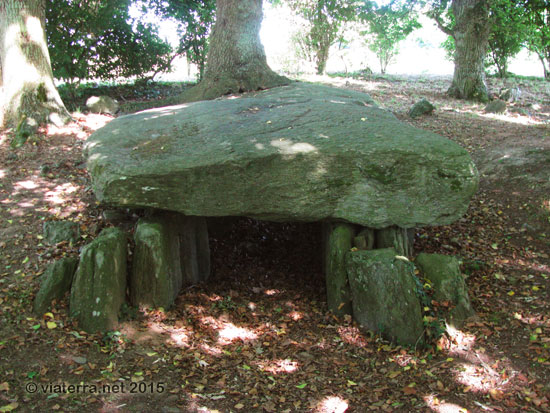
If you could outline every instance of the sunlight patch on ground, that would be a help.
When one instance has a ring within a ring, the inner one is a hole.
[[[295,311],[291,311],[286,315],[294,321],[298,321],[304,317],[303,313],[301,312]]]
[[[275,360],[270,360],[263,362],[257,364],[264,371],[270,373],[274,375],[288,373],[293,373],[299,369],[299,363],[295,361],[288,359],[279,359]]]
[[[56,186],[54,189],[49,191],[45,193],[45,200],[50,203],[57,205],[65,203],[70,194],[72,194],[78,191],[78,188],[70,183],[66,183],[61,185]]]
[[[472,349],[475,343],[476,337],[475,335],[466,333],[462,331],[457,329],[454,326],[446,324],[446,331],[450,341],[449,354],[452,354],[458,351],[468,351]]]
[[[80,140],[85,140],[90,134],[92,132],[104,126],[115,118],[112,116],[101,114],[94,114],[92,113],[88,114],[74,113],[71,115],[74,120],[73,121],[61,126],[56,126],[52,124],[47,125],[45,132],[47,136],[61,135],[62,136],[73,136]]]
[[[351,326],[346,326],[344,327],[339,327],[338,330],[339,336],[343,342],[359,347],[365,347],[368,343],[361,331],[357,327]]]
[[[236,340],[248,341],[257,339],[258,335],[252,331],[248,329],[241,327],[236,326],[232,323],[226,322],[218,332],[219,336],[218,342],[223,345],[229,344]]]
[[[352,86],[360,87],[364,91],[371,91],[376,90],[380,87],[377,82],[373,82],[362,80],[355,79],[350,77],[346,78],[340,77],[334,78],[327,75],[315,75],[311,74],[309,75],[305,75],[301,77],[304,81],[326,83],[339,87]]]
[[[175,346],[182,347],[187,346],[189,342],[189,337],[186,331],[184,330],[180,330],[178,331],[173,331],[170,333],[170,337],[172,341],[177,345]]]
[[[457,113],[474,115],[483,118],[501,121],[504,122],[529,126],[530,125],[544,125],[546,122],[538,120],[536,118],[529,116],[522,115],[517,113],[496,114],[490,113],[485,113],[483,108],[474,106],[474,107],[459,108],[455,107],[444,106],[440,109],[443,111],[453,112]]]
[[[15,187],[16,187],[19,189],[23,189],[30,190],[38,188],[39,186],[37,183],[31,180],[27,180],[23,181],[20,181],[15,183]]]
[[[500,114],[480,113],[479,115],[484,118],[487,118],[501,121],[515,124],[526,125],[543,125],[545,122],[534,119],[528,116],[522,116],[518,115],[512,116],[504,114]]]
[[[344,399],[340,397],[336,396],[329,396],[319,402],[315,409],[315,413],[342,413],[346,412],[349,407],[348,402]]]
[[[430,409],[435,412],[440,413],[467,413],[468,410],[456,404],[452,403],[448,403],[444,401],[440,401],[436,396],[430,395],[424,397],[424,400]]]

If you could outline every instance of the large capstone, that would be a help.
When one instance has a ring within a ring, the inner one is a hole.
[[[391,113],[377,107],[368,95],[359,92],[306,83],[295,84],[240,96],[155,109],[117,118],[93,134],[86,143],[87,163],[96,196],[102,202],[116,206],[164,209],[196,216],[242,216],[275,221],[305,221],[338,220],[373,228],[384,228],[394,225],[404,228],[419,226],[448,224],[459,218],[465,211],[478,183],[478,173],[468,153],[458,145],[438,135],[402,123]]]

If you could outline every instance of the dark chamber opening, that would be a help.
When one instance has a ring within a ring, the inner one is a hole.
[[[325,285],[323,269],[322,223],[282,223],[263,221],[239,217],[208,218],[208,228],[210,241],[212,272],[208,283],[210,289],[214,287],[219,291],[232,289],[239,290],[251,288],[272,289],[280,289],[289,292],[294,291],[301,295],[318,295],[317,300],[325,301]]]

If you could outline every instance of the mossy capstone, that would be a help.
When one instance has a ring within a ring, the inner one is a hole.
[[[95,194],[104,203],[121,207],[144,207],[175,211],[194,216],[241,216],[274,221],[305,221],[338,220],[373,228],[382,228],[394,225],[404,228],[449,224],[462,216],[478,186],[478,173],[467,151],[458,145],[438,135],[402,123],[391,113],[380,108],[365,93],[306,83],[293,84],[231,98],[197,102],[155,109],[117,118],[93,134],[86,143],[85,152]]]

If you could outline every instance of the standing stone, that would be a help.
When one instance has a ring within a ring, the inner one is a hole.
[[[429,101],[424,98],[414,104],[409,111],[408,114],[411,118],[415,118],[421,116],[425,114],[432,114],[435,108]]]
[[[76,272],[71,290],[70,309],[71,316],[76,317],[81,328],[89,332],[105,331],[114,329],[117,323],[119,310],[125,298],[126,288],[127,262],[127,241],[126,234],[117,228],[107,228],[102,231],[96,239],[82,249],[80,256],[80,261]]]
[[[119,106],[118,102],[108,96],[92,96],[86,100],[86,106],[90,112],[97,113],[107,113],[113,115],[118,112]]]
[[[356,321],[364,328],[378,332],[387,339],[406,345],[416,346],[423,343],[423,324],[420,303],[416,291],[416,287],[414,279],[414,265],[405,258],[396,256],[396,251],[391,248],[368,251],[356,251],[347,253],[347,261],[348,275],[352,294],[353,314]]]
[[[66,241],[74,244],[80,239],[80,229],[78,223],[70,221],[47,221],[43,223],[43,227],[44,241],[51,245],[56,244],[60,242]]]
[[[180,240],[180,255],[182,263],[183,279],[185,284],[195,284],[207,281],[210,275],[211,270],[210,261],[210,252],[207,225],[205,217],[197,217],[185,216],[178,214],[173,215],[179,215],[179,221],[178,228]]]
[[[325,225],[325,273],[327,293],[327,302],[329,310],[338,315],[352,314],[351,297],[346,264],[346,254],[350,251],[355,232],[353,226],[349,224],[339,223],[333,223]]]
[[[398,255],[409,257],[412,255],[412,243],[409,234],[409,230],[393,226],[376,231],[376,248],[382,249],[383,248],[394,248]]]
[[[374,248],[375,240],[375,233],[373,229],[367,228],[363,228],[353,240],[354,247],[360,250],[370,250]]]
[[[472,308],[464,279],[461,274],[458,261],[454,256],[450,256],[439,254],[434,254],[420,253],[416,259],[415,262],[426,279],[431,282],[434,292],[433,298],[439,302],[443,302],[447,301],[455,307],[451,309],[449,316],[450,322],[458,327],[462,325],[465,320],[475,314]]]
[[[165,216],[158,216],[150,218],[144,218],[139,220],[134,234],[135,246],[133,257],[132,274],[130,281],[130,296],[132,304],[168,308],[172,305],[180,290],[183,282],[180,255],[180,244],[177,228],[172,221]]]
[[[507,106],[505,102],[501,100],[495,100],[486,105],[486,106],[484,110],[486,113],[496,113],[494,114],[504,113],[506,110]]]
[[[36,315],[41,315],[49,309],[52,300],[59,300],[63,298],[66,292],[70,291],[72,280],[79,261],[75,258],[70,258],[66,257],[55,261],[48,266],[42,277],[42,283],[34,301],[34,311]]]

